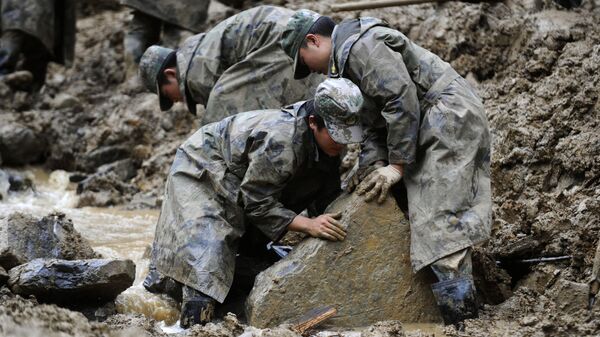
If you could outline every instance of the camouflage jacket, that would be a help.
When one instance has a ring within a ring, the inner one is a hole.
[[[280,38],[289,18],[295,13],[291,10],[273,6],[258,6],[235,15],[222,22],[207,32],[190,37],[182,44],[177,54],[177,67],[181,93],[188,104],[203,104],[206,108],[205,123],[216,121],[236,113],[253,110],[278,108],[298,101],[312,98],[315,88],[324,78],[316,74],[300,81],[294,81],[290,76],[293,61],[286,55],[279,44]]]
[[[1,31],[12,30],[19,30],[39,40],[53,57],[53,61],[69,65],[72,61],[74,56],[75,38],[75,2],[71,0],[58,1],[52,0],[0,0],[1,10]]]
[[[361,113],[366,138],[360,158],[361,166],[366,166],[378,160],[383,160],[393,163],[407,164],[415,161],[417,140],[422,112],[426,107],[426,95],[437,80],[443,77],[454,78],[459,77],[449,65],[434,54],[416,45],[400,32],[388,27],[382,20],[371,18],[344,20],[336,26],[332,37],[333,47],[330,63],[330,76],[341,76],[349,79],[359,86],[365,97],[364,109]]]
[[[210,2],[209,0],[121,0],[121,4],[125,5],[140,11],[146,14],[196,33],[201,31],[203,25],[207,17],[208,9]]]
[[[180,151],[189,151],[196,148],[203,148],[206,158],[224,161],[227,170],[239,179],[239,185],[234,184],[222,189],[215,190],[225,198],[243,207],[246,218],[273,240],[277,240],[298,213],[308,208],[312,215],[320,214],[340,191],[339,166],[339,158],[331,158],[319,150],[314,138],[303,117],[304,111],[301,102],[282,110],[261,110],[239,114],[205,126],[198,132],[205,135],[203,144],[196,144],[194,135],[181,147]]]

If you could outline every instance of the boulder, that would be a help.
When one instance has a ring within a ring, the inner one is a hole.
[[[393,198],[389,197],[384,204],[365,203],[362,197],[347,194],[340,197],[329,206],[327,213],[342,211],[342,223],[347,227],[348,235],[343,242],[331,242],[313,238],[308,238],[297,245],[289,255],[258,275],[246,304],[247,317],[250,325],[260,327],[270,327],[293,320],[312,309],[328,305],[334,306],[339,314],[327,321],[328,325],[349,327],[364,326],[385,320],[399,320],[403,322],[442,322],[430,286],[436,279],[427,268],[415,275],[410,264],[410,226]]]
[[[39,300],[59,303],[65,303],[112,300],[120,293],[132,285],[135,277],[135,264],[130,260],[93,259],[83,260],[37,259],[14,268],[10,270],[8,284],[13,292],[22,296],[35,295]]]
[[[89,259],[98,257],[89,244],[74,228],[72,222],[61,213],[53,213],[38,220],[30,216],[19,213],[14,213],[4,218],[0,218],[0,266],[8,270],[18,265],[37,258],[54,258],[71,260],[76,259]]]
[[[43,138],[33,130],[25,126],[18,123],[8,123],[0,127],[0,154],[2,157],[4,165],[23,165],[38,162],[42,160],[46,153],[47,145]]]
[[[103,146],[93,150],[83,156],[82,161],[79,165],[83,171],[90,173],[95,172],[97,168],[105,164],[112,163],[118,160],[123,159],[129,157],[131,152],[129,147],[125,145],[113,145],[109,146]]]

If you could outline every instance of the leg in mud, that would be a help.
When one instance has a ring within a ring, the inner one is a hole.
[[[127,27],[127,31],[124,38],[124,55],[126,66],[126,80],[128,81],[135,78],[137,74],[139,62],[145,50],[150,46],[159,42],[162,24],[162,20],[152,17],[134,9],[132,18]]]
[[[439,281],[431,286],[445,324],[454,324],[461,331],[464,326],[462,322],[466,319],[478,317],[478,306],[475,288],[472,275],[472,261],[471,256],[472,252],[471,248],[466,248],[436,261],[430,266]]]
[[[173,49],[177,49],[181,39],[184,34],[184,30],[177,26],[166,22],[163,23],[163,28],[161,41],[161,45]]]
[[[24,59],[22,69],[31,72],[33,79],[32,87],[29,89],[32,91],[39,91],[45,83],[45,80],[47,71],[47,67],[50,60],[50,55],[45,46],[36,38],[27,36],[25,40],[23,53]]]
[[[175,300],[180,304],[182,300],[182,285],[178,282],[169,277],[162,275],[156,268],[153,262],[151,261],[148,274],[144,280],[143,285],[145,289],[152,293],[161,293],[166,294]]]
[[[216,301],[212,298],[188,286],[183,286],[182,293],[182,300],[180,322],[180,326],[183,328],[188,328],[196,324],[205,324],[210,322],[214,319],[214,314]]]

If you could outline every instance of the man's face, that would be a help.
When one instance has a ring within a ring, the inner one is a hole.
[[[314,116],[309,116],[309,126],[313,132],[316,141],[319,148],[329,156],[336,157],[340,155],[345,148],[345,145],[336,143],[331,137],[326,127],[323,127],[319,129]]]
[[[311,72],[316,72],[322,74],[328,74],[328,69],[331,51],[331,38],[313,34],[308,34],[306,37],[307,47],[300,47],[299,53],[300,61],[304,63],[309,68]]]
[[[181,102],[183,99],[182,95],[179,89],[179,85],[177,79],[176,72],[175,68],[168,68],[164,70],[164,74],[167,81],[167,83],[161,85],[160,89],[163,95],[167,97],[174,102]]]

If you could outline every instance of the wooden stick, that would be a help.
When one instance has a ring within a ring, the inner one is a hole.
[[[327,306],[325,307],[313,309],[308,312],[296,320],[294,324],[291,329],[301,334],[314,327],[318,325],[337,314],[337,310],[332,306]]]
[[[445,2],[451,0],[371,0],[369,1],[361,1],[339,4],[332,4],[330,9],[334,12],[342,11],[361,10],[380,8],[386,7],[399,6],[403,6],[417,4],[422,4],[436,2]],[[464,2],[495,2],[501,0],[483,0],[479,1],[473,0],[468,0]]]

